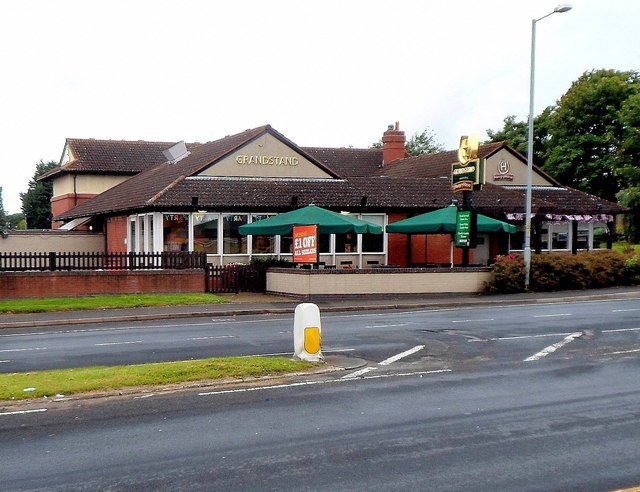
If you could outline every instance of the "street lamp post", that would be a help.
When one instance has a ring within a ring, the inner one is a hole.
[[[572,8],[571,4],[560,4],[553,11],[540,18],[532,20],[531,39],[530,91],[530,97],[528,127],[527,166],[527,177],[525,203],[525,226],[524,249],[525,277],[525,289],[529,289],[531,266],[531,247],[532,191],[533,169],[533,136],[534,114],[534,96],[535,74],[535,52],[536,30],[536,23],[545,18],[555,13],[563,13],[568,11]]]

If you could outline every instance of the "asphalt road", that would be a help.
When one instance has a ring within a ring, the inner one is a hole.
[[[33,402],[0,408],[0,490],[270,490],[605,491],[640,485],[640,357],[640,300],[611,300],[515,307],[346,313],[323,316],[324,350],[365,358],[369,363],[356,370],[244,385],[196,388],[175,392],[153,390],[112,398]],[[95,358],[110,346],[136,359],[147,351],[158,352],[171,346],[176,353],[217,352],[258,353],[283,351],[291,347],[290,317],[245,317],[231,320],[199,320],[195,324],[149,323],[133,326],[94,326],[40,330],[34,335],[3,333],[2,346],[47,348],[4,353],[37,355],[20,362],[27,365],[50,356],[61,361],[86,350],[80,358]],[[98,345],[139,339],[143,342],[123,345]]]
[[[563,343],[566,337],[573,336],[562,352],[589,359],[613,356],[637,342],[640,326],[640,299],[621,299],[513,306],[395,311],[377,311],[322,314],[323,334],[323,351],[327,354],[344,354],[376,362],[419,345],[426,347],[412,358],[457,369],[472,365],[493,363],[498,364],[521,361],[552,344]],[[84,366],[128,364],[223,356],[273,354],[289,356],[293,353],[293,315],[262,315],[221,318],[201,318],[147,322],[101,324],[3,330],[0,334],[0,372],[14,372]]]

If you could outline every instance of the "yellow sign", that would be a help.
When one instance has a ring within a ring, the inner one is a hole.
[[[479,146],[479,142],[477,134],[471,134],[468,136],[461,136],[460,141],[458,152],[458,160],[465,165],[469,160],[476,159],[478,155]]]
[[[307,353],[311,354],[315,354],[319,352],[321,347],[321,341],[320,328],[316,327],[306,327],[304,334],[304,349]]]

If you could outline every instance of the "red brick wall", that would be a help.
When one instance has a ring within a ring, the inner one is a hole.
[[[205,292],[205,273],[201,270],[186,270],[184,271],[151,271],[147,272],[109,271],[73,272],[44,272],[4,273],[0,274],[0,298],[26,298],[78,296],[102,294],[149,293],[180,293]]]
[[[106,230],[107,252],[127,252],[127,246],[125,241],[127,234],[128,221],[126,216],[119,216],[115,217],[109,217],[106,221]]]
[[[78,194],[69,193],[51,198],[51,211],[53,216],[56,216],[65,212],[83,203],[96,196],[96,194],[88,194],[86,193]],[[51,228],[56,229],[63,225],[64,221],[54,221]]]

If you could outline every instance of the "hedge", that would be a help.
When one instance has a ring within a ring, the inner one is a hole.
[[[610,250],[583,251],[575,255],[564,253],[532,254],[529,291],[537,292],[554,291],[572,289],[585,289],[640,284],[640,258],[634,253],[622,253]],[[522,255],[510,253],[510,255],[498,257],[490,280],[484,283],[482,293],[487,295],[524,292],[525,267]]]

